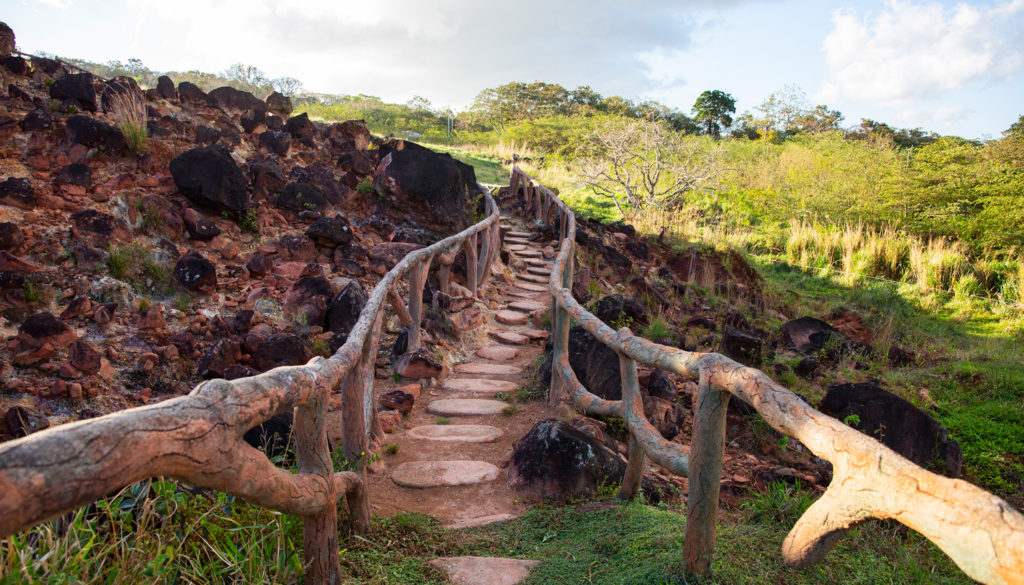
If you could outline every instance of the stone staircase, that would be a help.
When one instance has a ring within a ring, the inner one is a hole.
[[[505,469],[512,453],[512,442],[525,434],[537,421],[553,416],[546,403],[534,401],[519,404],[512,398],[528,380],[549,333],[533,324],[530,314],[550,308],[550,297],[546,291],[553,252],[529,241],[530,232],[508,225],[503,248],[510,253],[510,267],[518,267],[513,285],[496,284],[501,306],[490,314],[485,323],[488,343],[474,350],[468,362],[454,366],[452,374],[418,400],[400,428],[387,437],[395,453],[386,457],[387,471],[370,477],[375,513],[389,514],[404,511],[418,511],[438,517],[454,530],[511,520],[527,509],[523,497],[507,488]],[[431,563],[447,572],[452,582],[462,584],[513,585],[525,578],[536,561],[494,558],[460,557],[435,560]]]

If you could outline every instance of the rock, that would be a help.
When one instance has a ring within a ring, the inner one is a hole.
[[[195,132],[195,143],[207,146],[213,145],[220,141],[224,134],[219,130],[210,126],[201,125],[196,127]]]
[[[664,371],[657,369],[652,369],[645,384],[646,392],[650,396],[664,399],[668,401],[674,401],[678,394],[678,390],[676,386]],[[644,380],[640,379],[641,384],[644,384]]]
[[[962,470],[962,451],[958,443],[950,437],[946,428],[933,418],[909,402],[871,383],[839,384],[830,386],[819,407],[821,411],[849,424],[865,434],[874,438],[918,465],[952,477],[958,477]],[[854,425],[851,416],[855,416],[860,420]]]
[[[181,257],[174,267],[174,278],[186,290],[210,293],[216,291],[217,283],[216,266],[196,251],[192,250]]]
[[[266,111],[259,109],[250,109],[241,115],[239,122],[243,129],[247,133],[251,133],[255,131],[259,125],[264,123],[266,118]]]
[[[895,345],[892,345],[887,353],[887,357],[892,365],[896,367],[900,367],[914,364],[917,360],[917,357],[915,353],[909,350],[905,350]]]
[[[292,117],[287,120],[285,124],[285,130],[293,137],[298,140],[306,138],[311,138],[315,136],[319,133],[316,124],[309,119],[307,114],[305,113]]]
[[[618,324],[625,323],[629,326],[635,324],[643,324],[647,322],[646,313],[642,304],[633,299],[625,297],[619,294],[614,294],[602,298],[598,303],[595,313],[600,319],[614,328]]]
[[[398,430],[398,426],[401,422],[401,414],[395,411],[389,410],[378,412],[378,420],[384,433],[393,433]]]
[[[614,484],[620,482],[624,473],[626,464],[619,455],[591,435],[557,419],[548,419],[536,423],[527,434],[516,443],[508,470],[508,486],[516,490],[525,490],[542,497],[559,499],[595,496],[598,484]]]
[[[380,261],[386,270],[390,270],[408,254],[423,247],[419,244],[386,242],[377,245],[369,250],[369,256],[371,260]]]
[[[284,188],[287,183],[286,175],[280,165],[272,159],[266,158],[261,158],[250,162],[248,169],[254,191],[259,195],[266,196],[279,193]]]
[[[162,305],[158,303],[140,310],[136,322],[136,327],[141,330],[155,330],[165,328],[167,324],[163,316]]]
[[[437,224],[452,229],[461,229],[469,224],[469,193],[477,191],[475,173],[471,167],[455,160],[449,154],[440,154],[408,141],[392,140],[379,148],[380,163],[374,174],[374,184],[377,192],[423,203],[432,215]]]
[[[590,392],[606,400],[621,400],[621,381],[617,352],[600,342],[580,325],[570,329],[568,344],[568,357],[570,364],[579,380]]]
[[[526,579],[539,561],[505,558],[463,556],[459,557],[440,558],[427,561],[430,565],[445,572],[453,585],[517,585]]]
[[[223,212],[236,213],[246,210],[249,205],[249,198],[244,177],[241,170],[227,151],[219,146],[209,146],[189,150],[170,161],[170,170],[177,188],[187,198],[195,204],[218,213]]]
[[[246,111],[253,109],[266,110],[266,104],[248,92],[242,91],[230,86],[224,86],[215,89],[209,92],[208,97],[213,99],[220,107],[226,110]]]
[[[90,314],[93,309],[93,305],[88,296],[77,296],[71,301],[61,314],[60,318],[64,320],[69,320],[84,315]]]
[[[265,100],[265,105],[267,110],[274,114],[281,116],[289,116],[293,110],[290,98],[274,90]]]
[[[396,360],[394,367],[394,371],[401,377],[414,379],[427,378],[439,378],[444,370],[443,365],[434,360],[426,350],[421,348],[413,352],[405,353]]]
[[[721,342],[721,353],[745,365],[752,367],[758,367],[762,361],[762,352],[763,340],[761,336],[755,332],[726,325]]]
[[[36,195],[28,179],[11,177],[0,183],[0,199],[3,203],[24,209],[30,210],[35,208],[36,202]]]
[[[781,328],[784,343],[787,348],[805,355],[817,354],[822,351],[831,359],[835,359],[848,351],[852,342],[847,336],[826,322],[812,317],[802,317],[783,324]]]
[[[358,281],[353,279],[332,299],[328,306],[326,314],[326,329],[334,333],[347,336],[355,325],[368,299],[367,295]]]
[[[240,354],[241,344],[237,338],[225,338],[220,340],[204,353],[197,365],[197,374],[205,379],[220,378],[226,378],[227,369],[236,364]]]
[[[100,368],[102,356],[89,342],[84,339],[78,339],[71,344],[68,349],[69,353],[69,362],[71,366],[87,374],[92,374],[98,372]]]
[[[209,103],[207,94],[192,82],[180,82],[177,89],[180,102],[206,105]]]
[[[279,195],[275,202],[280,207],[295,211],[311,211],[320,212],[328,202],[321,193],[309,185],[300,183],[292,183],[285,188]]]
[[[651,396],[644,396],[643,401],[645,417],[666,440],[671,440],[677,436],[681,430],[686,418],[686,411],[682,405],[662,398]]]
[[[313,223],[307,230],[305,234],[320,246],[332,248],[348,245],[352,240],[352,232],[348,221],[343,218],[320,218]]]
[[[72,236],[102,248],[107,248],[111,241],[127,241],[131,239],[130,229],[124,221],[111,215],[99,211],[95,209],[87,209],[71,214],[69,218],[72,225]]]
[[[280,131],[268,130],[259,134],[258,141],[260,146],[270,152],[279,156],[287,156],[291,146],[292,137],[289,133]]]
[[[480,348],[476,351],[476,355],[482,358],[497,361],[510,361],[518,356],[519,350],[513,347],[495,345]]]
[[[70,144],[80,144],[90,148],[99,148],[110,154],[122,154],[127,152],[127,143],[123,134],[118,128],[89,116],[79,115],[72,115],[66,119],[66,135]]]
[[[364,120],[351,120],[332,124],[328,127],[327,138],[333,147],[349,152],[365,152],[373,141],[372,136],[368,129]],[[372,165],[369,169],[357,169],[353,166],[356,171],[363,175],[371,174],[373,170]],[[363,170],[367,172],[359,172]]]
[[[459,486],[483,483],[495,480],[500,474],[499,469],[492,464],[483,461],[461,460],[453,461],[414,461],[401,464],[392,472],[392,480],[399,486],[410,488],[422,488]]]
[[[510,325],[524,325],[528,322],[528,318],[526,314],[517,311],[509,310],[499,310],[494,315],[494,319],[499,323]]]
[[[0,225],[0,250],[16,250],[21,247],[25,240],[23,233],[18,224],[10,222],[2,222]]]
[[[9,25],[0,21],[0,57],[9,58],[16,49],[16,35]]]
[[[246,264],[246,268],[253,277],[261,278],[271,272],[273,268],[273,262],[270,257],[259,253],[255,253]]]
[[[10,73],[15,76],[25,76],[29,74],[29,66],[28,61],[21,57],[13,56],[6,56],[0,59],[0,65]]]
[[[32,69],[41,71],[46,74],[51,75],[55,75],[63,69],[63,65],[59,60],[41,57],[31,57]]]
[[[703,316],[696,316],[689,319],[686,326],[693,326],[705,328],[711,331],[715,331],[717,328],[717,323],[711,318]]]
[[[271,336],[261,342],[253,355],[256,367],[263,372],[280,366],[302,365],[309,361],[311,356],[305,344],[301,338],[295,335],[286,333],[280,333]]]
[[[116,100],[134,99],[138,99],[140,103],[144,101],[143,93],[137,82],[133,78],[125,76],[117,76],[105,82],[101,91],[101,103],[103,112],[110,114],[114,111]]]
[[[55,349],[61,349],[71,344],[78,337],[75,330],[49,312],[41,312],[28,317],[19,328],[18,338],[24,346],[38,348],[47,343],[51,344]]]
[[[339,181],[332,170],[319,163],[314,163],[304,167],[297,166],[293,167],[289,174],[290,178],[299,183],[304,183],[311,186],[330,202],[336,204],[345,202],[349,197],[352,191],[348,186]]]
[[[483,378],[451,378],[444,381],[441,387],[443,391],[489,394],[508,393],[513,393],[521,387],[516,382],[505,380],[498,380]]]
[[[45,414],[35,408],[24,406],[14,406],[7,410],[4,417],[9,435],[16,437],[24,437],[32,433],[48,428],[50,425],[49,421]]]
[[[292,286],[285,300],[284,307],[285,315],[294,318],[303,319],[307,327],[318,326],[323,326],[328,302],[334,294],[330,283],[322,276],[305,276],[296,281]]]
[[[395,390],[383,394],[379,399],[379,403],[381,407],[398,411],[403,414],[407,414],[412,411],[415,401],[414,397],[400,390]]]
[[[396,356],[400,356],[406,353],[408,346],[408,339],[409,333],[407,328],[403,327],[399,332],[392,347],[392,353]]]
[[[178,100],[178,91],[175,87],[173,82],[167,75],[161,75],[157,80],[157,91],[161,98],[168,100]]]
[[[97,112],[97,102],[94,84],[94,76],[90,73],[77,73],[75,74],[65,74],[56,79],[49,91],[50,97],[74,105],[80,109],[91,112]]]
[[[25,115],[19,123],[19,125],[24,131],[43,130],[51,127],[53,121],[52,116],[46,108],[35,108]]]
[[[91,186],[91,182],[92,174],[89,166],[81,163],[74,163],[61,168],[53,182],[57,185],[72,185],[87,188]]]
[[[201,241],[208,241],[221,234],[221,230],[215,223],[192,208],[187,208],[182,215],[182,222],[191,239]]]
[[[812,357],[804,357],[799,361],[794,369],[794,372],[801,377],[809,379],[813,376],[820,364],[818,360]]]
[[[273,416],[261,424],[247,431],[243,436],[243,440],[251,446],[264,452],[270,457],[280,456],[286,454],[294,420],[293,414],[290,410]]]
[[[45,343],[38,348],[24,351],[16,354],[13,358],[13,362],[16,366],[25,367],[33,366],[43,362],[49,361],[53,356],[55,352],[53,345],[49,343]]]
[[[152,235],[161,235],[176,241],[184,231],[184,221],[179,207],[162,196],[158,195],[147,195],[142,198],[141,205],[142,215],[140,227]],[[172,255],[177,256],[176,248]]]

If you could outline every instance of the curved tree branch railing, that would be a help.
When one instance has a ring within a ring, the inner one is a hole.
[[[423,249],[411,252],[389,271],[375,287],[345,343],[331,358],[316,357],[303,366],[280,367],[256,376],[229,381],[218,378],[200,383],[186,396],[89,420],[58,426],[0,445],[0,538],[99,499],[131,483],[160,475],[233,494],[251,503],[303,518],[303,547],[307,583],[340,583],[337,502],[344,495],[356,530],[367,529],[371,513],[366,487],[366,461],[370,434],[380,434],[372,401],[373,372],[385,301],[390,302],[410,330],[409,351],[419,348],[423,287],[432,262],[438,260],[442,290],[448,291],[452,263],[459,248],[467,250],[467,279],[474,297],[484,288],[498,250],[500,213],[489,191],[477,185],[485,199],[489,217],[463,231]],[[243,436],[250,428],[293,408],[298,474],[276,467],[262,452],[244,443]],[[341,392],[344,454],[354,471],[334,473],[326,430],[327,398],[336,389]],[[408,305],[402,303],[397,286],[409,274]]]
[[[759,370],[742,365],[716,353],[689,352],[661,345],[633,335],[627,327],[616,332],[581,306],[571,295],[576,226],[574,214],[557,196],[516,167],[510,179],[513,196],[520,196],[539,222],[556,225],[561,241],[548,284],[553,298],[553,365],[550,398],[552,404],[570,400],[589,413],[622,417],[630,430],[629,460],[619,496],[632,499],[639,486],[645,457],[677,474],[690,477],[683,556],[687,572],[707,575],[712,559],[724,445],[726,405],[733,395],[755,408],[770,426],[804,444],[813,454],[833,464],[833,480],[825,492],[796,523],[783,544],[783,558],[789,566],[804,567],[821,560],[849,528],[868,519],[894,519],[924,535],[948,555],[969,577],[988,584],[1024,584],[1024,517],[1003,500],[967,482],[934,474],[917,466],[874,439],[818,411]],[[698,382],[692,443],[688,454],[677,444],[664,440],[644,416],[636,370],[637,361]],[[601,400],[581,385],[567,359],[570,318],[619,354],[623,393],[620,401]]]

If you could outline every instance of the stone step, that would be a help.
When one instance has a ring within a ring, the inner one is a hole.
[[[526,282],[517,280],[514,284],[515,287],[522,290],[538,293],[544,292],[548,292],[548,287],[538,283],[534,282]],[[547,283],[546,279],[544,282]]]
[[[493,331],[489,333],[499,342],[509,345],[525,345],[529,343],[530,338],[515,332],[507,331]]]
[[[459,374],[464,374],[490,376],[508,376],[520,374],[523,371],[521,367],[502,364],[482,363],[465,363],[455,366],[454,371]]]
[[[523,261],[527,266],[546,267],[550,268],[552,262],[539,258],[524,258]]]
[[[512,252],[519,253],[523,251],[527,250],[527,246],[520,244],[513,244],[505,243],[505,249]]]
[[[451,530],[459,530],[484,526],[492,524],[511,521],[518,517],[513,514],[496,514],[465,519],[449,524],[445,528]]]
[[[549,336],[549,332],[545,330],[541,329],[527,329],[529,330],[518,331],[516,332],[532,340],[544,340]]]
[[[489,399],[441,399],[432,401],[427,406],[427,413],[439,416],[484,416],[500,414],[510,405],[506,402]]]
[[[532,242],[526,238],[506,237],[504,241],[505,245],[528,245]]]
[[[497,322],[508,325],[523,325],[527,324],[528,320],[527,316],[524,313],[510,310],[499,310],[494,314],[494,318]]]
[[[519,388],[519,384],[511,381],[482,378],[454,378],[446,380],[442,384],[441,390],[459,392],[486,393],[495,394],[505,392],[514,392]]]
[[[500,428],[487,425],[424,425],[415,427],[406,432],[406,436],[410,438],[446,442],[484,443],[497,441],[503,434]]]
[[[427,563],[447,573],[449,581],[455,585],[517,585],[526,579],[531,571],[540,561],[491,557],[466,557],[452,557],[433,559]]]
[[[518,278],[523,281],[544,284],[546,284],[550,281],[549,276],[540,276],[533,274],[528,273],[518,275]]]
[[[391,475],[392,481],[401,487],[414,488],[448,487],[470,485],[493,481],[499,477],[500,473],[499,468],[492,464],[484,461],[459,460],[455,461],[418,461],[404,463],[395,468]]]
[[[514,289],[509,289],[505,294],[510,297],[513,297],[521,299],[527,299],[532,301],[538,299],[542,298],[543,293]]]
[[[524,249],[517,251],[513,251],[516,255],[522,258],[543,258],[543,255],[541,251],[535,249],[524,247]]]
[[[518,356],[520,350],[504,345],[490,345],[477,350],[476,355],[482,358],[497,361],[510,361]]]
[[[528,266],[526,271],[528,274],[546,277],[550,276],[551,272],[550,268],[532,266]]]
[[[506,233],[506,236],[515,237],[527,238],[531,236],[532,232],[516,230],[511,230]]]
[[[530,301],[515,301],[508,303],[507,308],[518,312],[529,313],[539,310],[545,310],[550,309],[550,303],[546,304]]]

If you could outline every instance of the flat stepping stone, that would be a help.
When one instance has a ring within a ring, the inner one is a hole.
[[[521,244],[526,245],[530,243],[530,239],[519,237],[515,237],[507,236],[504,241],[508,244]]]
[[[446,528],[450,530],[459,530],[478,527],[514,520],[518,517],[513,514],[495,514],[493,515],[482,516],[463,520],[447,525]]]
[[[504,293],[508,296],[524,299],[534,300],[540,297],[541,293],[530,291],[512,289]]]
[[[490,334],[499,342],[510,345],[525,345],[529,343],[530,338],[524,335],[510,331],[497,331]]]
[[[452,391],[495,394],[505,392],[513,392],[521,387],[517,383],[505,380],[496,380],[484,378],[453,378],[445,381],[442,385],[441,390]]]
[[[548,283],[550,279],[549,276],[540,276],[533,274],[528,273],[519,275],[518,278],[524,281],[544,284]]]
[[[514,286],[522,290],[529,291],[537,293],[542,292],[548,292],[548,287],[542,285],[535,282],[528,282],[516,281]],[[544,280],[545,284],[548,281]]]
[[[545,260],[537,258],[524,258],[523,261],[526,265],[530,266],[545,267],[550,267],[551,263]]]
[[[524,313],[511,310],[498,310],[494,316],[495,320],[502,324],[513,325],[524,325],[528,323],[528,318]]]
[[[510,251],[515,252],[521,252],[527,250],[527,246],[520,244],[506,244],[505,248]],[[531,259],[536,259],[535,257]]]
[[[519,350],[512,347],[497,345],[490,345],[477,350],[476,355],[482,358],[498,361],[510,361],[518,356]]]
[[[440,558],[428,561],[429,564],[445,572],[453,585],[517,585],[526,579],[531,571],[540,561],[490,557],[470,557],[456,557]]]
[[[501,414],[505,408],[510,405],[506,402],[488,399],[443,399],[431,401],[427,407],[427,412],[439,416],[484,416]]]
[[[487,425],[424,425],[415,427],[406,432],[406,436],[410,438],[446,442],[484,443],[497,441],[503,434],[500,428]]]
[[[454,369],[456,373],[475,375],[484,375],[505,376],[521,374],[522,370],[520,367],[502,364],[482,363],[466,363],[458,365]]]
[[[459,460],[455,461],[423,461],[407,462],[396,467],[392,473],[392,480],[401,487],[416,488],[446,487],[470,485],[492,481],[498,478],[500,471],[495,465],[482,461],[472,461]]]
[[[546,305],[541,303],[529,301],[513,301],[508,304],[507,307],[512,310],[526,313],[530,313],[534,311],[548,309],[550,308],[550,304]]]
[[[517,230],[511,230],[506,233],[506,237],[513,237],[528,238],[533,234],[529,232]]]
[[[541,251],[535,249],[525,248],[519,251],[513,251],[516,255],[522,258],[543,258]]]
[[[528,330],[517,332],[522,335],[532,340],[542,340],[548,338],[549,332],[545,330],[541,329],[530,329]]]
[[[551,270],[545,267],[527,266],[527,273],[532,275],[536,275],[546,277],[550,276]]]

